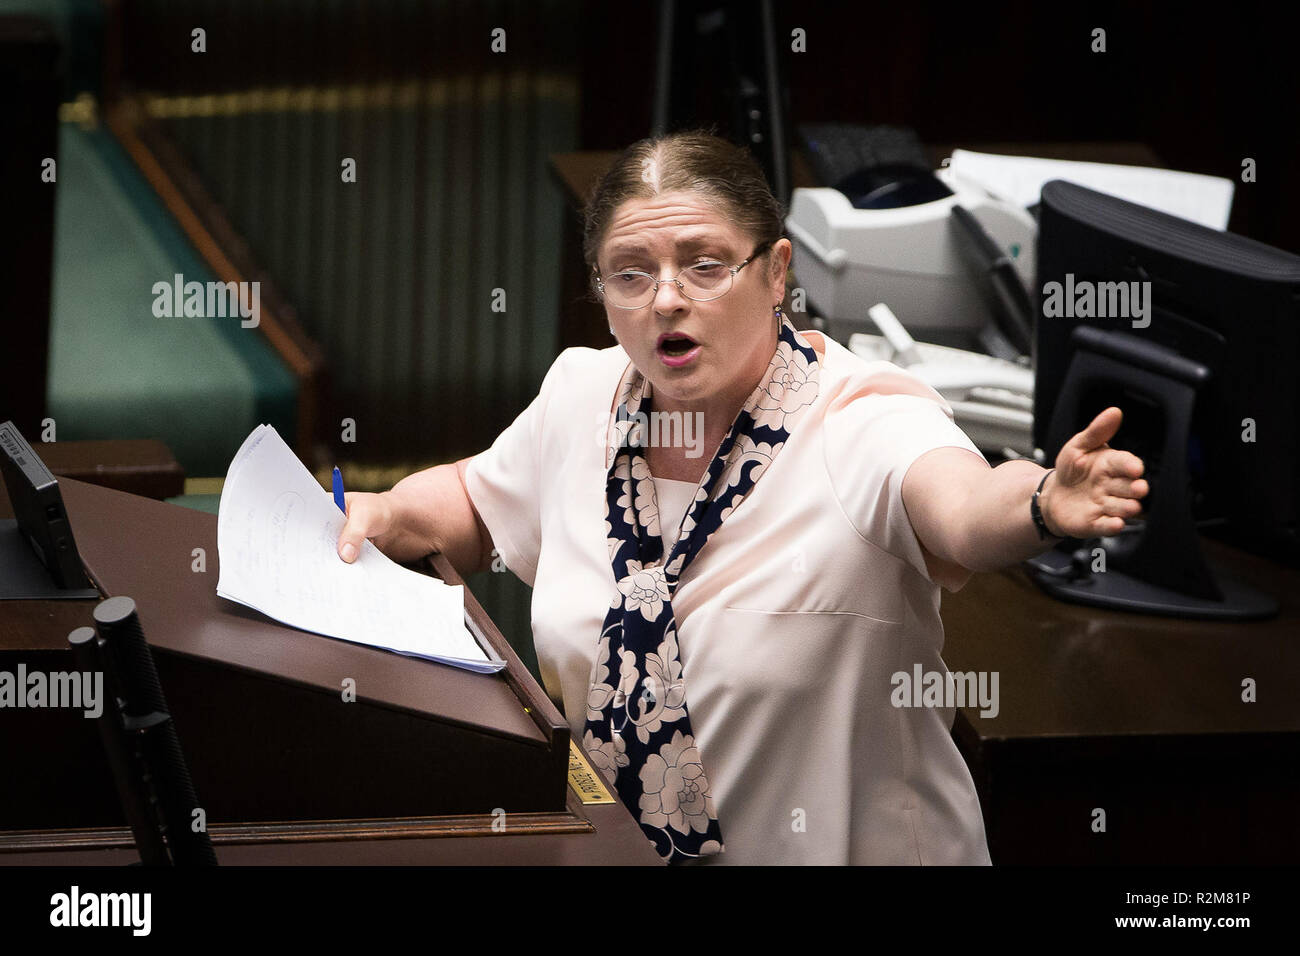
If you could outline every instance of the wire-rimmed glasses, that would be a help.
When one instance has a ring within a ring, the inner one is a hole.
[[[731,290],[737,273],[772,245],[772,240],[758,246],[750,256],[740,263],[730,267],[716,260],[705,260],[684,268],[672,279],[684,296],[695,301],[710,301],[721,297]],[[653,301],[663,280],[639,270],[625,270],[602,277],[596,276],[596,288],[612,306],[624,309],[642,308]]]

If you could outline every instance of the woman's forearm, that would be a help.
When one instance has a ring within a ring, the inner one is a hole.
[[[464,484],[463,471],[468,459],[459,462],[432,467],[403,478],[385,495],[394,512],[392,530],[374,540],[375,545],[396,562],[411,562],[433,552],[441,552],[462,577],[489,568],[491,561],[491,538],[473,507]]]
[[[993,468],[968,449],[943,446],[925,453],[912,464],[903,483],[904,504],[921,544],[932,554],[952,560],[973,571],[993,571],[1025,560],[1052,548],[1062,536],[1083,540],[1120,533],[1130,521],[1141,521],[1143,499],[1150,491],[1143,461],[1131,452],[1108,446],[1121,424],[1122,411],[1113,405],[1099,413],[1088,426],[1063,445],[1050,472],[1029,460],[1010,461]],[[1041,538],[1031,515],[1030,500],[1042,481],[1039,506],[1047,537]]]
[[[1047,470],[1030,461],[1018,460],[1006,462],[979,475],[978,487],[967,499],[968,532],[962,563],[973,571],[994,571],[1020,562],[1048,550],[1057,542],[1057,538],[1041,539],[1031,517],[1030,499]],[[1040,497],[1040,504],[1048,529],[1054,531],[1049,505],[1054,476],[1049,476]]]
[[[1005,463],[971,483],[964,549],[978,563],[965,565],[975,570],[989,570],[1034,556],[1056,543],[1054,539],[1039,539],[1027,505],[1040,480],[1044,482],[1039,499],[1042,520],[1048,534],[1084,540],[1118,534],[1132,521],[1142,522],[1143,500],[1150,490],[1142,460],[1131,452],[1108,445],[1122,424],[1123,412],[1115,405],[1100,411],[1086,427],[1068,440],[1057,454],[1051,473],[1030,462],[1020,461]]]
[[[1046,551],[1056,543],[1056,538],[1040,540],[1030,514],[1030,500],[1046,470],[1029,460],[1009,461],[992,468],[980,457],[965,448],[939,447],[921,456],[908,470],[903,487],[904,504],[918,538],[928,552],[977,572],[996,571]],[[1053,519],[1051,501],[1056,475],[1049,476],[1039,501],[1049,530],[1056,533],[1059,526]]]

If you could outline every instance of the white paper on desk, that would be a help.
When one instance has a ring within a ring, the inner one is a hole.
[[[216,593],[296,628],[486,673],[499,671],[505,663],[484,651],[465,626],[463,588],[399,566],[366,540],[356,561],[348,565],[337,556],[337,541],[346,517],[271,426],[261,425],[250,434],[231,463],[222,492],[218,520],[219,580]]]
[[[1063,179],[1220,230],[1227,228],[1235,185],[1230,179],[1187,172],[1112,164],[990,154],[957,149],[952,152],[949,168],[956,177],[980,186],[996,197],[1027,207],[1039,202],[1043,184],[1052,179]]]

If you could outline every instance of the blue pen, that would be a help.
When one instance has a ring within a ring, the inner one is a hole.
[[[336,465],[333,470],[332,480],[333,488],[333,495],[335,502],[341,511],[346,514],[346,508],[343,483],[341,473],[339,468]]]

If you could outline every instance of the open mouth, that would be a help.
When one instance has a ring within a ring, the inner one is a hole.
[[[671,336],[662,340],[659,346],[659,350],[670,357],[678,357],[684,355],[696,346],[697,342],[685,336]]]

